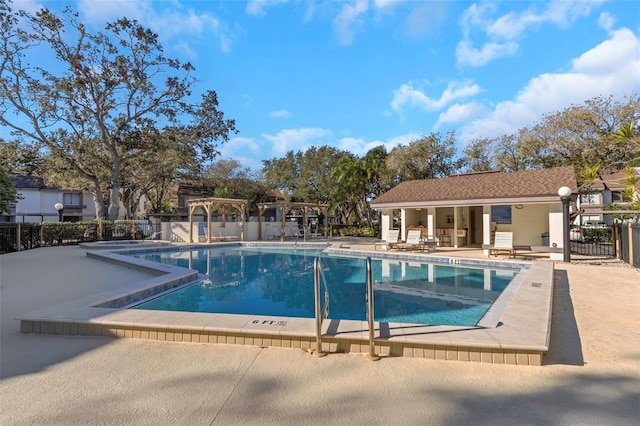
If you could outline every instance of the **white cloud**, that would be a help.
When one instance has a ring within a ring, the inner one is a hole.
[[[452,105],[444,112],[440,114],[437,122],[434,127],[437,129],[444,124],[464,122],[485,112],[486,110],[484,106],[476,102],[470,102],[465,104],[461,104],[457,103]]]
[[[598,21],[598,25],[602,28],[606,30],[612,30],[616,22],[616,18],[610,14],[606,12],[604,12],[600,14]]]
[[[13,5],[9,5],[15,10],[23,10],[32,14],[33,14],[41,10],[44,6],[43,4],[37,1],[33,0],[14,0]]]
[[[392,138],[385,141],[377,140],[371,141],[367,141],[361,138],[342,138],[339,142],[338,147],[339,149],[348,151],[360,157],[364,156],[367,152],[376,147],[382,145],[386,147],[387,152],[389,152],[398,145],[403,145],[416,140],[422,136],[417,133],[409,133],[407,134]]]
[[[541,12],[535,10],[536,3],[523,12],[511,12],[493,19],[489,16],[497,10],[492,6],[486,4],[480,5],[474,4],[465,11],[461,20],[461,28],[463,36],[456,49],[457,64],[479,67],[499,58],[516,54],[520,48],[516,40],[523,37],[529,28],[537,27],[548,22],[562,28],[567,28],[581,17],[586,16],[606,0],[593,0],[589,1],[579,0],[572,1],[564,0],[555,0],[547,4],[545,9]],[[485,40],[474,44],[474,38],[485,38]],[[476,49],[475,44],[483,46]]]
[[[397,112],[406,107],[416,107],[428,111],[435,111],[443,108],[457,99],[466,98],[478,94],[481,90],[478,85],[470,81],[451,81],[438,99],[431,98],[422,91],[414,87],[413,83],[404,84],[393,92],[393,98],[391,104],[392,109]]]
[[[466,38],[470,36],[472,31],[476,28],[485,29],[489,24],[489,19],[485,16],[494,12],[496,8],[494,4],[484,2],[480,4],[475,3],[465,10],[461,18],[460,23],[463,36]]]
[[[541,16],[537,15],[532,11],[528,10],[523,13],[519,14],[512,12],[499,18],[489,25],[487,29],[487,33],[492,36],[498,37],[509,40],[517,37],[529,27],[540,23],[543,19]]]
[[[351,44],[355,36],[356,29],[362,25],[361,17],[368,9],[368,3],[363,1],[354,1],[356,2],[343,4],[340,13],[333,19],[333,27],[339,42],[346,45]]]
[[[611,38],[605,41],[595,48],[586,52],[573,61],[573,70],[579,73],[592,76],[601,75],[616,75],[620,77],[625,75],[619,71],[621,67],[629,66],[628,71],[631,73],[624,80],[636,79],[640,79],[640,69],[638,66],[638,62],[640,55],[640,42],[634,33],[627,29],[622,29],[613,32]]]
[[[252,138],[240,137],[232,137],[228,142],[221,145],[219,149],[220,153],[219,159],[234,159],[240,162],[244,167],[248,167],[253,170],[261,170],[262,164],[260,157],[261,151],[260,143]]]
[[[567,28],[578,19],[584,16],[587,16],[596,8],[608,0],[575,0],[571,1],[565,0],[554,0],[547,5],[547,7],[542,16],[544,21],[552,22],[562,28]]]
[[[404,21],[403,29],[408,36],[415,38],[419,38],[440,33],[447,24],[447,8],[448,6],[446,2],[416,2],[412,8],[408,11],[408,15]]]
[[[261,135],[267,142],[271,143],[271,155],[278,157],[284,155],[290,150],[299,151],[303,151],[312,146],[317,145],[323,145],[328,144],[332,133],[327,130],[319,128],[301,128],[299,129],[286,129],[282,130],[275,135],[263,134]]]
[[[145,0],[132,1],[126,0],[97,1],[92,0],[78,0],[78,10],[85,22],[94,23],[100,25],[126,16],[129,19],[135,19],[142,25],[157,33],[162,40],[169,40],[185,36],[212,37],[217,43],[221,52],[230,52],[234,35],[228,29],[225,23],[209,13],[196,13],[192,8],[186,9],[177,1],[172,2],[170,7],[161,9],[161,3]],[[195,55],[195,50],[191,48],[187,42],[180,40],[174,44],[190,56]]]
[[[457,62],[461,65],[467,65],[477,67],[482,66],[496,59],[506,56],[510,56],[517,52],[519,46],[516,42],[500,43],[486,43],[481,50],[476,49],[467,41],[462,40],[456,47],[456,54]]]
[[[464,127],[460,133],[460,139],[464,142],[483,137],[496,137],[504,134],[513,133],[520,129],[534,124],[546,114],[560,111],[574,104],[581,104],[585,101],[598,96],[621,96],[640,91],[640,39],[629,29],[621,29],[612,33],[611,38],[601,43],[572,61],[572,69],[565,73],[548,73],[533,77],[514,99],[498,103],[493,110],[485,116]]]
[[[266,15],[266,9],[272,7],[288,2],[288,0],[251,0],[247,2],[245,10],[248,15],[257,16],[262,16]]]
[[[278,111],[273,111],[269,113],[269,116],[272,118],[278,118],[287,119],[291,117],[291,113],[289,111],[285,110],[276,110]]]
[[[394,8],[402,3],[402,0],[374,0],[373,3],[375,9],[385,10],[389,10]]]

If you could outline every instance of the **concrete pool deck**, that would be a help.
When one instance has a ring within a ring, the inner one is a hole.
[[[297,422],[309,424],[345,423],[452,424],[635,424],[639,417],[639,339],[640,312],[638,300],[640,274],[633,268],[556,264],[551,343],[542,368],[387,357],[376,363],[367,363],[362,356],[335,354],[316,359],[304,350],[267,349],[263,347],[91,337],[21,334],[16,316],[127,286],[152,277],[149,273],[89,258],[76,246],[32,250],[0,256],[0,296],[2,311],[2,333],[0,367],[2,377],[0,419],[3,424],[170,424],[271,424]]]
[[[158,340],[290,348],[317,351],[316,326],[314,319],[271,316],[218,314],[126,309],[129,305],[198,279],[198,275],[192,270],[147,261],[111,252],[88,250],[87,256],[144,270],[155,276],[112,291],[103,292],[20,315],[22,333],[119,337]],[[477,326],[432,326],[397,323],[374,323],[374,351],[370,354],[369,329],[366,321],[327,319],[322,324],[322,353],[331,352],[366,353],[370,356],[397,356],[458,361],[469,361],[502,364],[540,365],[549,345],[552,294],[553,290],[553,262],[526,263],[513,260],[482,260],[448,256],[443,263],[464,266],[484,266],[518,268],[522,269]],[[387,256],[387,263],[430,261],[443,262],[443,257],[403,252],[384,253],[378,252],[376,256]],[[364,244],[347,248],[338,242],[327,249],[334,255],[365,257],[372,254]],[[275,243],[282,247],[317,246],[313,243]],[[273,247],[273,243],[246,243],[250,247]],[[189,251],[178,251],[175,255],[187,258]],[[233,248],[241,243],[226,243]]]

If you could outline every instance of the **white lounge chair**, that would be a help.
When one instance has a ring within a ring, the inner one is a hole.
[[[421,245],[421,231],[416,229],[417,230],[408,230],[406,242],[396,244],[396,248],[400,250],[408,250],[419,249]]]
[[[508,258],[511,258],[511,256],[516,257],[516,251],[513,245],[513,232],[495,232],[495,238],[494,245],[490,249],[489,254],[496,256],[500,253],[507,252]]]
[[[399,243],[400,229],[391,229],[387,231],[387,236],[385,240],[374,243],[374,249],[377,250],[378,246],[383,247],[387,250],[393,249]]]
[[[291,239],[298,239],[301,237],[303,237],[298,226],[286,226],[285,229],[285,237]]]
[[[220,240],[224,241],[228,241],[237,240],[240,238],[237,235],[233,234],[225,227],[220,227],[219,230],[219,236]]]
[[[277,227],[270,227],[272,233],[269,239],[274,240],[280,240],[282,235],[280,227],[279,226]]]

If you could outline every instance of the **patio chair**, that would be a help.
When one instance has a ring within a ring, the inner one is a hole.
[[[500,253],[507,252],[508,258],[511,258],[511,256],[516,257],[516,250],[513,245],[513,232],[495,232],[495,240],[493,245],[490,249],[489,254],[496,256]]]
[[[400,229],[390,229],[388,231],[386,239],[382,241],[374,242],[374,249],[377,250],[379,246],[383,247],[387,250],[394,249],[399,242],[400,233]]]
[[[399,250],[409,250],[420,249],[421,244],[421,231],[416,229],[417,230],[408,230],[406,242],[397,244],[396,247]]]
[[[219,230],[219,237],[221,241],[227,241],[238,240],[239,238],[236,234],[231,234],[229,230],[225,227],[220,227]]]
[[[282,235],[280,227],[279,226],[277,227],[271,227],[271,234],[268,238],[272,240],[280,240]]]
[[[289,226],[285,227],[285,238],[292,239],[296,239],[296,240],[304,236],[300,233],[300,229],[296,226]]]
[[[208,226],[207,228],[206,226],[202,228],[203,232],[201,232],[203,233],[198,235],[198,242],[208,242]]]

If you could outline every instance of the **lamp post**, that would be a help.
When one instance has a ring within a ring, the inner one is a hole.
[[[59,221],[60,222],[64,221],[63,220],[63,211],[64,207],[62,203],[56,203],[54,207],[58,211]]]
[[[570,262],[570,244],[569,203],[570,203],[572,190],[568,186],[564,186],[558,189],[558,194],[562,202],[563,212],[563,262]]]

